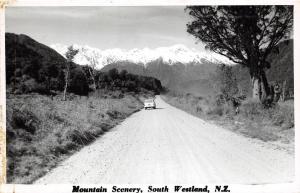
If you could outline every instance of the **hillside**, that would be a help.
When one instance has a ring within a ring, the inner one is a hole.
[[[5,37],[6,43],[5,45],[6,49],[6,83],[8,87],[7,90],[13,93],[18,94],[34,92],[45,94],[50,94],[51,92],[55,92],[63,90],[65,81],[64,76],[64,71],[66,67],[67,60],[54,50],[42,44],[23,34],[19,35],[10,33],[6,33]],[[88,85],[87,80],[82,69],[79,65],[73,63],[71,64],[70,85],[69,91],[78,94],[86,95],[88,91]],[[80,79],[80,83],[75,81],[75,79]],[[75,83],[79,84],[74,85]]]

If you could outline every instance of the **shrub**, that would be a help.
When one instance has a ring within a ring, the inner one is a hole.
[[[277,105],[270,113],[271,120],[273,125],[275,126],[279,126],[284,129],[288,129],[294,127],[294,109],[290,107],[285,106],[281,106]]]
[[[210,107],[206,113],[208,115],[215,115],[222,116],[223,114],[223,109],[221,105],[215,105],[211,107],[211,109]]]
[[[108,110],[107,113],[112,119],[118,119],[123,118],[124,115],[120,112],[115,110]]]
[[[71,71],[71,78],[69,87],[69,91],[75,94],[82,95],[87,95],[89,91],[89,88],[88,81],[84,73],[81,68],[75,68],[75,69]]]
[[[229,103],[231,102],[226,102],[223,104],[208,104],[211,105],[207,108],[208,110],[206,112],[207,115],[213,115],[224,116],[226,118],[232,118],[232,115],[233,117],[235,111],[231,104]]]
[[[20,129],[22,129],[32,134],[34,134],[38,126],[37,119],[32,113],[26,110],[20,111],[22,110],[14,109],[12,114],[11,121],[11,128]]]
[[[261,103],[259,102],[257,102],[253,100],[250,100],[243,102],[240,108],[240,112],[243,116],[252,120],[256,117],[261,115],[260,114],[264,111],[264,109]]]
[[[264,128],[260,125],[252,122],[247,122],[246,125],[238,130],[239,132],[247,136],[252,138],[256,138],[266,142],[267,141],[275,141],[279,139],[279,138],[275,133]]]

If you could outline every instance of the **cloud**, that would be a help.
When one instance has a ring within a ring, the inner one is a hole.
[[[119,47],[123,48],[138,47],[152,47],[166,45],[171,45],[179,43],[190,45],[194,45],[195,40],[190,37],[186,31],[187,15],[184,11],[184,6],[114,6],[84,7],[8,7],[6,11],[6,28],[9,32],[26,34],[46,44],[50,43],[59,42],[63,44],[69,44],[73,42],[77,42],[81,44],[88,44],[95,47]]]

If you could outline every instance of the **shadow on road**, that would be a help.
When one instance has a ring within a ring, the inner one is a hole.
[[[146,109],[149,110],[160,110],[165,108],[154,108],[156,109],[150,108],[152,109]]]

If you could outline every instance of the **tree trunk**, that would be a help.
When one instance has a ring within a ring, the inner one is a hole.
[[[260,93],[261,88],[260,87],[261,83],[260,85],[260,81],[259,77],[255,76],[253,76],[251,77],[252,89],[252,98],[255,100],[259,101],[260,99],[261,94]]]
[[[286,80],[283,82],[282,89],[282,101],[285,101],[286,97],[286,85],[287,81]]]
[[[269,98],[271,94],[269,85],[267,79],[266,74],[264,70],[261,70],[261,74],[262,82],[261,80],[262,88],[262,93],[261,100],[266,99],[268,99]]]
[[[93,90],[96,91],[96,83],[95,79],[94,74],[88,66],[88,69],[93,82]]]
[[[268,83],[265,72],[264,70],[258,70],[256,73],[250,72],[251,77],[252,89],[252,95],[253,99],[258,101],[262,101],[266,99],[270,96],[270,91]]]
[[[68,87],[69,77],[69,73],[70,69],[69,64],[67,64],[67,68],[65,76],[65,84],[63,94],[63,101],[66,101],[66,95]]]

